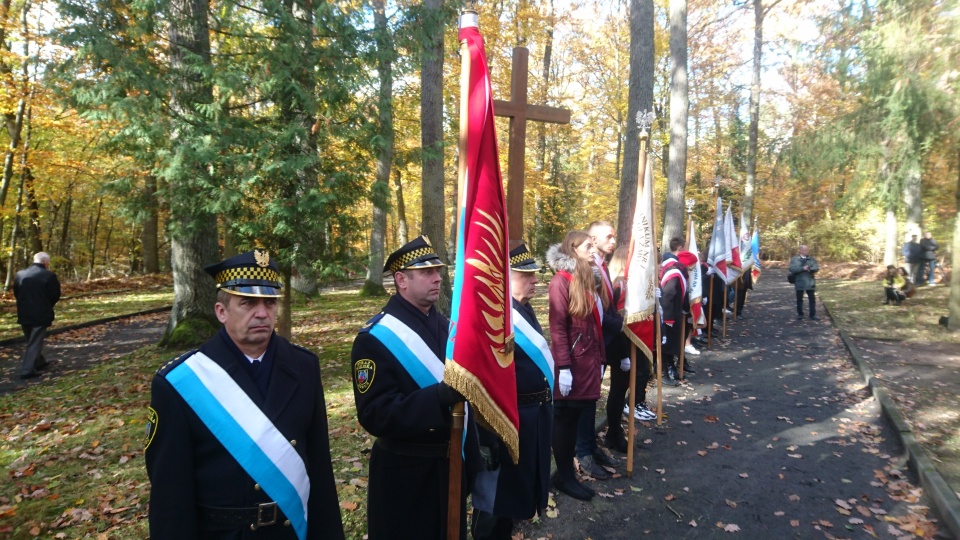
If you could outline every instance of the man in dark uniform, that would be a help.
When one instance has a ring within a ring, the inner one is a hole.
[[[37,252],[33,258],[33,265],[16,273],[13,288],[16,299],[18,321],[27,340],[27,344],[21,362],[20,379],[27,379],[39,376],[39,371],[47,367],[48,363],[41,352],[47,329],[55,319],[54,306],[61,296],[61,288],[57,276],[49,270],[50,256],[44,252]]]
[[[152,540],[221,539],[344,539],[330,455],[327,418],[318,356],[273,333],[281,285],[276,265],[265,250],[255,250],[228,259],[205,270],[213,276],[219,290],[214,312],[224,327],[196,351],[191,351],[162,367],[153,378],[145,458],[151,486],[149,517]]]
[[[367,521],[368,540],[399,539],[438,540],[446,537],[449,464],[448,460],[452,405],[464,401],[463,396],[442,382],[449,322],[434,306],[439,297],[442,262],[425,236],[420,236],[393,252],[385,262],[384,273],[394,276],[397,291],[381,311],[363,326],[355,339],[351,355],[355,398],[359,423],[376,439],[372,449],[369,466]],[[476,433],[468,417],[464,453],[466,470],[477,455]],[[465,474],[461,480],[461,537],[466,539],[466,520],[465,501],[468,490]]]
[[[487,430],[480,429],[481,450],[490,449],[496,466],[478,473],[473,491],[473,537],[477,540],[510,540],[514,519],[531,519],[538,511],[542,517],[547,504],[552,434],[553,357],[529,300],[534,297],[539,268],[525,244],[521,243],[510,252],[510,274],[515,342],[514,357],[516,375],[520,424],[519,439],[519,463],[513,464],[506,446],[500,443],[496,436]]]

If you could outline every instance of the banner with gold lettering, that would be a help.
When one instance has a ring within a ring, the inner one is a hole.
[[[480,424],[490,429],[504,442],[515,462],[519,456],[519,421],[513,349],[514,344],[509,273],[509,252],[506,208],[495,128],[492,93],[483,40],[474,17],[463,17],[459,37],[467,53],[462,60],[469,71],[463,78],[461,117],[461,160],[455,276],[452,298],[450,337],[447,347],[444,381],[466,397]]]
[[[626,291],[623,308],[626,325],[625,332],[634,344],[652,361],[653,356],[655,328],[653,316],[656,305],[657,270],[656,251],[653,226],[652,189],[653,180],[651,160],[647,160],[644,181],[637,199],[625,273]]]

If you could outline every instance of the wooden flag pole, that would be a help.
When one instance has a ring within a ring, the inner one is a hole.
[[[722,335],[723,338],[726,339],[727,317],[727,306],[728,284],[724,281],[723,294],[721,300],[723,302],[723,306]]]
[[[626,472],[628,478],[632,478],[633,472],[635,442],[634,440],[636,431],[634,413],[636,405],[636,394],[637,348],[635,343],[631,339],[630,348],[630,359],[631,363],[629,375],[629,397],[628,401],[629,405],[628,424],[627,436],[628,446]]]
[[[707,332],[707,347],[710,349],[712,340],[712,333],[713,319],[712,315],[713,305],[713,297],[715,272],[710,274],[710,283],[708,295]]]
[[[460,501],[462,497],[462,442],[465,414],[465,404],[461,402],[453,405],[450,435],[447,515],[447,540],[460,540]],[[460,43],[461,72],[460,81],[460,122],[458,168],[458,195],[463,199],[466,195],[467,167],[466,161],[469,109],[468,105],[470,70],[470,54],[465,40]],[[471,9],[465,9],[463,13],[477,13]],[[462,243],[463,239],[458,237],[457,241]]]

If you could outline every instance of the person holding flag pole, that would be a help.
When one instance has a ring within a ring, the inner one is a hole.
[[[657,388],[658,392],[657,415],[657,425],[662,425],[662,365],[659,352],[660,342],[660,328],[656,294],[660,259],[656,245],[655,217],[653,209],[653,179],[651,162],[647,159],[649,129],[655,117],[652,112],[645,111],[638,114],[637,121],[640,128],[640,153],[639,170],[643,176],[638,183],[638,191],[625,273],[626,291],[624,302],[625,331],[631,342],[630,354],[629,399],[629,411],[636,410],[636,386],[637,350],[642,351],[648,362],[653,358],[657,358]],[[628,418],[628,430],[627,435],[628,447],[626,473],[628,477],[632,477],[634,465],[635,428],[634,415],[630,414]]]
[[[492,89],[485,52],[484,40],[479,31],[477,12],[472,7],[464,10],[460,18],[461,72],[460,137],[458,227],[453,300],[443,379],[450,387],[467,398],[479,424],[502,441],[512,462],[517,464],[520,452],[518,404],[511,297],[507,216],[495,129]],[[459,482],[451,482],[447,507],[447,539],[464,538],[464,506],[455,503],[464,499]],[[450,478],[457,478],[463,455],[460,446],[463,426],[456,421],[463,404],[454,407],[454,420],[450,434]],[[499,451],[488,446],[482,463],[486,470],[496,470]]]

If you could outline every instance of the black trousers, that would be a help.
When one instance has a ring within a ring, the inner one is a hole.
[[[574,457],[576,450],[578,424],[586,402],[576,401],[567,403],[559,400],[554,407],[554,421],[552,443],[554,457],[557,467],[557,475],[561,480],[570,481],[576,481],[576,474],[574,464]]]
[[[624,406],[627,402],[629,386],[629,371],[622,371],[618,365],[610,367],[611,381],[606,410],[608,423],[608,441],[611,440],[611,435],[619,435],[623,433],[621,421]],[[636,403],[646,402],[646,387],[651,377],[650,363],[644,354],[638,350],[636,357]]]
[[[885,287],[886,304],[887,302],[892,301],[899,305],[907,296],[895,287]]]
[[[797,310],[798,316],[803,316],[803,297],[805,293],[809,300],[809,315],[811,318],[816,316],[815,289],[810,289],[805,291],[797,290],[796,293]]]
[[[47,365],[47,361],[42,354],[42,348],[46,333],[47,326],[33,326],[21,325],[24,335],[27,339],[27,344],[21,362],[21,375],[28,375],[32,373],[37,369],[41,369]]]

